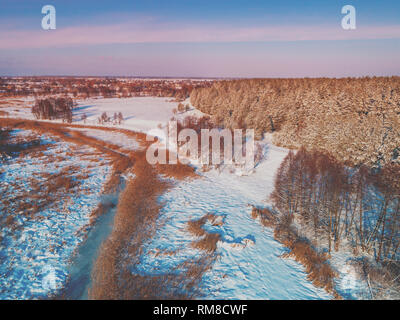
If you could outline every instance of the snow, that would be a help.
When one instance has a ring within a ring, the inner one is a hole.
[[[76,101],[77,105],[73,111],[73,124],[77,124],[104,127],[122,128],[142,132],[147,132],[158,127],[159,124],[165,124],[174,116],[173,111],[179,103],[170,98],[160,97],[132,97],[130,98],[111,98],[99,99],[93,98]],[[4,100],[8,103],[1,106],[1,110],[8,112],[10,117],[34,120],[35,119],[31,111],[31,107],[34,102],[34,97],[25,97],[16,102],[12,99]],[[124,119],[121,125],[116,125],[111,123],[99,124],[98,119],[105,111],[109,117],[113,117],[114,113],[121,112]],[[80,120],[84,114],[88,117],[86,121]],[[61,120],[44,120],[51,122],[61,122]],[[199,114],[192,110],[192,113]]]
[[[103,112],[105,112],[112,117],[114,113],[122,112],[125,121],[117,127],[126,129],[130,129],[135,131],[144,132],[157,128],[158,125],[166,122],[174,116],[172,110],[177,107],[177,102],[170,101],[166,98],[150,97],[134,97],[132,98],[122,98],[118,99],[114,98],[104,99],[91,99],[80,101],[78,101],[78,105],[74,110],[74,123],[83,124],[83,120],[79,120],[83,114],[86,114],[87,118],[86,124],[95,125],[99,125],[97,120]]]
[[[63,287],[68,277],[68,264],[75,251],[83,241],[89,229],[90,215],[99,200],[103,185],[110,173],[111,169],[109,165],[92,161],[97,159],[107,162],[107,160],[89,154],[94,153],[94,149],[81,147],[78,151],[84,154],[85,158],[70,155],[71,144],[54,140],[46,136],[41,136],[42,141],[51,142],[52,146],[44,152],[45,156],[40,158],[32,158],[28,155],[23,158],[23,171],[17,158],[12,158],[1,164],[4,172],[1,176],[1,191],[6,192],[6,196],[13,197],[18,195],[21,191],[29,191],[28,180],[39,173],[55,173],[71,165],[79,165],[85,171],[89,165],[96,165],[89,171],[89,177],[82,182],[81,189],[87,189],[91,192],[80,192],[68,194],[57,202],[55,206],[46,208],[38,213],[42,219],[28,218],[21,214],[14,215],[18,221],[19,227],[16,231],[5,228],[1,229],[2,242],[0,246],[0,299],[31,299],[44,298]],[[65,160],[54,162],[44,163],[48,155],[63,156]],[[16,136],[24,136],[33,132],[17,130],[12,133]],[[13,182],[18,182],[18,189],[13,188]],[[0,214],[4,214],[5,209],[0,206]]]
[[[89,128],[85,128],[69,127],[69,129],[79,131],[87,136],[95,138],[112,144],[118,146],[127,150],[135,150],[140,149],[140,145],[138,141],[131,136],[129,136],[123,133],[118,131],[114,131]]]
[[[200,218],[208,213],[220,216],[224,223],[220,226],[206,226],[209,232],[218,232],[223,240],[218,243],[217,253],[219,257],[211,269],[204,275],[201,287],[203,294],[202,298],[211,299],[328,299],[332,297],[322,289],[316,288],[309,282],[302,266],[293,260],[279,257],[287,250],[274,239],[272,230],[263,227],[259,222],[251,219],[251,205],[266,205],[265,200],[273,188],[273,176],[286,154],[285,150],[270,146],[267,158],[256,170],[255,174],[248,176],[238,176],[225,172],[219,173],[216,169],[205,173],[201,178],[177,183],[175,187],[160,198],[161,202],[165,203],[160,219],[160,228],[143,255],[142,264],[139,268],[143,273],[152,274],[169,270],[181,263],[186,259],[199,257],[201,252],[191,247],[191,241],[196,239],[186,229],[188,221]],[[162,255],[154,256],[153,251],[178,251],[175,255],[170,256]]]
[[[191,246],[191,242],[197,239],[186,230],[188,221],[200,218],[209,213],[216,215],[224,222],[217,227],[206,224],[205,228],[210,232],[218,232],[221,236],[216,252],[219,256],[212,268],[204,274],[201,286],[203,298],[216,299],[328,299],[333,298],[322,289],[316,287],[309,281],[303,267],[292,259],[284,259],[280,257],[287,249],[274,239],[272,230],[264,227],[257,221],[251,218],[251,205],[264,206],[268,205],[268,195],[272,192],[275,173],[288,151],[272,145],[268,136],[264,142],[267,150],[266,159],[257,166],[252,174],[244,175],[233,174],[228,170],[213,170],[201,173],[201,178],[176,182],[174,187],[159,198],[164,205],[158,222],[160,226],[154,237],[145,247],[141,263],[137,269],[144,274],[164,273],[188,259],[196,258],[202,253]],[[167,101],[166,98],[135,97],[120,99],[91,99],[78,101],[78,106],[74,111],[74,124],[85,124],[80,119],[83,114],[87,115],[86,125],[108,126],[144,132],[157,128],[161,124],[164,128],[173,115],[172,110],[178,106],[176,102]],[[51,285],[54,277],[61,283],[65,280],[66,258],[79,244],[79,240],[73,242],[68,238],[69,230],[85,225],[88,211],[84,205],[97,200],[93,198],[75,199],[83,205],[75,204],[72,211],[76,221],[66,221],[66,235],[59,234],[53,241],[59,241],[65,236],[70,242],[68,252],[61,252],[59,256],[51,256],[47,253],[43,258],[36,260],[37,284],[41,295],[43,291],[41,284],[42,278]],[[138,143],[122,133],[87,128],[82,129],[74,128],[88,135],[120,146],[127,149],[138,149]],[[353,291],[356,286],[355,275],[345,267],[347,256],[338,254],[334,264],[340,273],[338,284],[341,292]],[[50,228],[46,225],[33,225],[25,237],[38,237],[33,239],[40,250],[36,257],[41,257],[40,252],[46,250],[41,242]],[[122,112],[124,119],[123,124],[115,126],[111,124],[99,125],[97,120],[104,111],[111,117],[115,112]],[[13,279],[17,279],[17,272],[22,272],[29,264],[21,259],[26,249],[18,246],[21,253],[13,252],[21,267],[14,271]],[[18,293],[23,297],[38,296],[28,292],[23,292],[25,280],[21,278],[17,282]],[[192,108],[191,111],[175,115],[178,119],[188,115],[202,116],[200,112]],[[19,117],[31,119],[30,109],[26,108],[18,112]],[[61,226],[57,216],[48,213],[52,223]],[[174,255],[154,255],[160,251],[175,251]],[[90,182],[98,191],[101,185],[100,180]],[[56,271],[51,273],[42,269],[49,265]],[[6,281],[3,276],[0,280],[0,288],[3,288]],[[28,162],[26,170],[27,175],[32,169]],[[42,231],[33,236],[34,227]],[[15,112],[7,109],[11,116],[15,116]],[[103,167],[100,171],[100,176],[104,176]],[[0,266],[0,271],[4,272],[4,266]],[[6,296],[1,290],[0,297]],[[9,167],[7,171],[17,169]]]

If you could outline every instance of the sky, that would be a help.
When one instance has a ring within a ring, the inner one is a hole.
[[[73,0],[0,0],[0,75],[59,75],[106,76],[205,77],[327,77],[400,75],[400,0],[287,0],[283,1],[255,0],[140,0],[96,0],[77,1]],[[356,30],[344,30],[340,22],[345,15],[341,11],[344,5],[353,5],[356,10]],[[43,5],[53,5],[56,10],[56,30],[42,30]]]

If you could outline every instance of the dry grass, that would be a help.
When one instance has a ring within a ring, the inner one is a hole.
[[[217,248],[217,242],[221,240],[221,236],[219,234],[213,233],[207,233],[204,237],[199,240],[193,242],[192,245],[195,248],[209,252],[215,252]]]
[[[167,164],[157,164],[157,169],[159,173],[167,177],[174,178],[180,180],[186,178],[193,178],[198,176],[195,172],[195,168],[183,164],[178,161],[178,163],[176,164],[168,164],[169,162],[169,157],[171,156],[171,152],[168,151],[166,156]]]
[[[87,128],[88,126],[67,125],[25,120],[2,118],[0,122],[1,126],[13,129],[19,128],[32,130],[38,133],[49,134],[76,145],[93,147],[98,152],[109,157],[113,166],[113,172],[105,188],[106,192],[114,192],[120,185],[122,174],[132,167],[136,177],[127,181],[125,189],[120,193],[112,232],[108,239],[103,243],[92,273],[92,286],[89,293],[90,299],[144,299],[159,298],[178,299],[191,298],[198,291],[197,286],[204,272],[209,269],[215,256],[208,254],[182,265],[179,270],[171,270],[160,276],[144,276],[137,274],[134,270],[140,259],[143,249],[142,244],[154,234],[159,213],[162,206],[157,198],[170,187],[169,183],[160,178],[159,174],[177,179],[183,179],[189,177],[195,177],[194,169],[184,165],[166,165],[152,166],[145,160],[145,151],[141,150],[132,152],[123,151],[120,147],[85,135],[70,128],[75,127]],[[74,187],[73,181],[56,177],[55,189],[59,190]],[[143,146],[147,145],[144,134],[139,134],[126,130],[118,130],[135,139]],[[107,203],[101,203],[93,212],[94,217],[106,212],[112,205]],[[210,238],[199,246],[213,249],[208,243],[216,242]],[[116,130],[111,128],[100,128],[104,130]]]
[[[201,218],[196,220],[192,220],[188,222],[187,230],[192,234],[195,236],[200,237],[204,236],[206,233],[206,232],[203,228],[204,224],[207,222],[208,218],[209,215],[207,214]]]
[[[49,144],[44,144],[39,137],[35,135],[31,135],[23,137],[11,137],[9,134],[9,129],[7,128],[1,130],[0,135],[0,153],[4,155],[11,156],[17,156],[24,157],[29,153],[33,158],[39,153],[44,151],[48,149]]]
[[[136,176],[134,180],[129,180],[124,191],[120,195],[112,233],[102,246],[92,274],[92,287],[88,296],[93,299],[122,299],[149,298],[164,294],[170,298],[176,297],[167,295],[166,278],[140,276],[131,271],[140,261],[140,256],[142,252],[142,245],[153,233],[156,227],[155,223],[161,207],[158,201],[158,196],[167,189],[168,184],[158,178],[156,169],[148,164],[143,151],[135,153],[133,168]],[[170,274],[167,278],[169,282],[173,281]],[[176,298],[183,298],[179,294]]]
[[[300,263],[305,267],[308,278],[315,286],[326,289],[325,290],[329,293],[333,294],[336,299],[340,298],[334,287],[334,278],[337,277],[337,273],[333,270],[328,261],[329,257],[326,253],[320,253],[314,248],[311,245],[307,240],[300,238],[292,223],[292,217],[286,215],[281,216],[279,221],[276,225],[274,232],[275,239],[285,245],[290,251],[282,257],[291,257]]]
[[[274,238],[288,248],[289,252],[281,256],[284,258],[290,257],[303,265],[308,276],[306,277],[316,286],[325,289],[328,293],[333,294],[335,299],[340,299],[340,295],[336,291],[334,287],[334,280],[337,274],[332,268],[329,263],[329,256],[325,253],[320,253],[305,239],[300,238],[294,225],[292,216],[282,214],[278,216],[278,215],[268,209],[261,209],[253,207],[251,215],[255,219],[260,218],[260,222],[267,227],[274,228]]]
[[[157,227],[157,219],[162,205],[158,201],[159,195],[167,190],[171,185],[159,178],[159,173],[173,177],[182,179],[193,175],[193,171],[182,167],[177,169],[172,166],[166,170],[160,170],[160,166],[152,166],[145,160],[145,151],[138,151],[133,154],[132,159],[134,166],[135,179],[129,180],[125,189],[120,195],[112,233],[102,246],[92,274],[92,287],[89,293],[90,299],[185,299],[193,297],[197,291],[197,286],[203,274],[210,266],[213,260],[209,255],[201,257],[195,261],[188,261],[180,266],[161,275],[140,275],[134,271],[140,262],[143,251],[142,244],[153,235]],[[175,254],[171,250],[168,254]]]
[[[121,180],[120,175],[133,164],[128,156],[112,151],[117,147],[83,135],[74,134],[65,125],[25,120],[0,118],[0,126],[9,130],[17,129],[30,130],[36,133],[28,136],[13,138],[12,143],[8,140],[9,136],[6,129],[1,131],[0,140],[1,153],[18,155],[17,162],[23,163],[26,156],[33,158],[40,158],[40,163],[44,165],[54,163],[57,169],[63,166],[59,163],[65,158],[58,156],[43,154],[52,145],[42,144],[37,135],[46,134],[56,139],[60,139],[72,144],[70,151],[72,157],[89,156],[89,154],[81,152],[82,148],[91,147],[111,161],[113,171],[104,188],[104,192],[113,192],[119,187]],[[90,190],[84,190],[80,189],[81,182],[89,177],[88,171],[82,171],[81,166],[69,166],[61,169],[58,173],[51,173],[42,172],[32,177],[28,181],[31,191],[21,188],[26,182],[16,180],[13,187],[15,191],[11,196],[3,193],[1,201],[5,212],[5,217],[15,212],[34,219],[41,219],[39,213],[45,209],[55,207],[60,199],[68,200],[69,195],[81,192],[90,192]],[[92,224],[100,212],[104,212],[103,208],[93,209]],[[9,227],[12,220],[8,220],[7,224]],[[12,229],[18,228],[15,224]]]
[[[27,180],[18,179],[11,183],[12,193],[6,189],[2,191],[1,201],[3,214],[0,223],[14,230],[19,226],[14,223],[15,219],[10,216],[21,215],[36,219],[40,219],[38,213],[46,208],[51,208],[55,206],[60,199],[64,199],[69,194],[79,192],[80,181],[85,177],[82,175],[71,176],[78,170],[75,166],[62,169],[58,174],[51,174],[44,172],[38,172]],[[50,144],[44,144],[38,135],[32,134],[22,137],[17,136],[11,138],[7,130],[1,130],[0,148],[5,154],[19,157],[15,159],[16,163],[24,163],[26,156],[33,158],[43,156],[45,151],[49,149]],[[46,161],[40,161],[40,165],[45,164]]]
[[[378,300],[384,300],[393,299],[397,300],[400,298],[399,294],[400,290],[400,267],[399,263],[394,261],[377,264],[375,261],[370,261],[370,259],[364,257],[361,259],[354,260],[352,263],[361,279],[368,284],[367,292],[363,292],[367,299]]]
[[[338,296],[334,288],[334,278],[337,277],[337,273],[332,269],[328,262],[328,258],[327,254],[318,252],[310,245],[308,241],[301,239],[297,239],[296,241],[290,242],[288,241],[284,244],[290,249],[289,253],[283,255],[283,257],[291,257],[293,258],[304,266],[308,275],[308,279],[316,286],[319,287],[324,288],[327,292],[335,295],[335,297]]]
[[[120,175],[133,165],[129,155],[118,153],[120,147],[85,135],[69,128],[72,127],[85,128],[85,126],[75,125],[66,125],[62,124],[27,120],[4,118],[0,118],[0,126],[12,129],[19,129],[32,130],[40,134],[50,134],[51,136],[59,138],[67,142],[73,143],[77,146],[88,146],[93,148],[102,154],[107,155],[111,160],[113,171],[110,177],[109,181],[107,181],[105,188],[105,193],[114,193],[122,181]],[[144,134],[137,134],[133,132],[128,133],[140,140]],[[44,150],[38,148],[38,152]]]
[[[187,226],[187,230],[192,234],[197,237],[201,237],[201,239],[196,240],[191,243],[192,247],[198,249],[205,251],[209,253],[214,253],[217,248],[217,244],[221,239],[220,234],[207,232],[204,228],[205,222],[210,222],[213,226],[220,225],[224,222],[218,221],[218,216],[209,213],[198,219],[189,221]]]
[[[92,216],[95,218],[100,216],[108,212],[115,207],[115,205],[112,201],[108,201],[106,202],[101,202],[96,209],[92,212]]]
[[[17,215],[23,215],[32,219],[41,219],[40,212],[46,209],[56,207],[60,200],[68,200],[71,194],[75,194],[80,192],[80,187],[82,180],[86,177],[83,175],[74,175],[76,168],[75,166],[68,166],[57,173],[51,174],[47,172],[37,173],[35,177],[31,177],[26,181],[15,181],[12,193],[5,193],[0,201],[5,219],[5,225],[14,231],[18,225],[11,225],[9,217]],[[26,185],[30,186],[27,189]]]
[[[276,225],[278,218],[276,213],[267,208],[259,208],[252,206],[252,210],[251,215],[253,219],[260,219],[260,222],[266,227],[273,227]]]

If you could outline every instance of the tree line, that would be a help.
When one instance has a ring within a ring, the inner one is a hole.
[[[210,81],[186,79],[159,79],[161,80],[151,79],[115,78],[80,78],[66,77],[64,78],[50,77],[0,78],[0,95],[9,96],[28,96],[32,95],[38,97],[52,95],[70,95],[76,98],[88,98],[101,96],[105,98],[121,98],[145,96],[170,97],[182,101],[189,97],[192,90],[197,87],[210,86]]]
[[[59,97],[57,98],[50,97],[50,98],[41,99],[37,99],[33,105],[31,110],[36,119],[49,119],[47,120],[61,119],[65,122],[71,123],[73,116],[72,112],[74,104],[72,99],[70,98]]]
[[[276,208],[299,222],[305,230],[309,230],[316,242],[326,245],[329,253],[333,250],[338,250],[342,243],[348,243],[354,251],[372,255],[377,262],[394,262],[399,263],[400,229],[400,164],[390,163],[380,168],[371,169],[365,166],[361,166],[354,168],[347,167],[328,154],[316,151],[307,152],[303,147],[296,153],[290,151],[277,172],[274,191],[271,197]]]
[[[195,88],[191,94],[191,103],[201,111],[212,116],[213,120],[218,126],[232,129],[241,128],[255,129],[256,137],[261,138],[266,133],[272,133],[273,143],[279,146],[296,149],[303,146],[333,153],[337,159],[351,165],[358,165],[362,164],[379,166],[392,161],[400,161],[400,77],[366,77],[364,78],[352,78],[332,79],[328,78],[310,79],[251,79],[216,81],[211,87]]]

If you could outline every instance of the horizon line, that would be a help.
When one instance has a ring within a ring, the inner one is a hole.
[[[210,77],[192,76],[138,76],[116,75],[0,75],[0,79],[3,78],[103,78],[126,79],[154,79],[152,80],[160,79],[165,80],[163,79],[178,80],[176,79],[195,80],[197,79],[202,80],[226,80],[249,79],[349,79],[372,78],[385,78],[400,77],[400,74],[396,75],[386,75],[385,76],[379,75],[348,76],[339,77],[331,76],[307,76],[301,77],[297,76],[291,77],[267,77],[269,76],[261,77],[257,76],[253,77],[224,77],[214,76]]]

